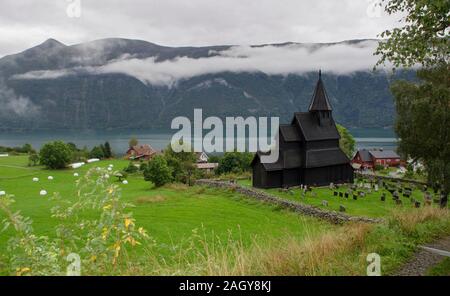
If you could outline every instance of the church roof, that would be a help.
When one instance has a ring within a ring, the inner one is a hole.
[[[296,112],[294,115],[294,122],[296,122],[300,128],[304,136],[306,141],[329,140],[335,140],[340,138],[340,135],[332,118],[329,120],[332,120],[332,125],[318,125],[317,120],[313,114],[309,112]]]
[[[288,124],[290,125],[281,125],[279,126],[280,130],[280,132],[282,136],[286,142],[296,142],[301,141],[301,139],[298,128],[294,125]]]
[[[284,150],[280,152],[278,159],[275,163],[262,163],[266,171],[274,171],[278,170],[298,168],[302,166],[302,161],[301,163],[302,158],[301,156],[302,154],[300,149],[290,149],[288,150]],[[257,152],[257,154],[252,162],[252,164],[255,162],[257,157],[259,158],[263,155],[267,155],[267,153],[261,152]]]
[[[306,168],[311,168],[327,166],[338,165],[348,163],[350,161],[347,156],[343,153],[341,149],[337,148],[332,148],[330,149],[308,150],[306,153]]]
[[[323,83],[321,77],[321,71],[319,71],[319,79],[316,85],[316,87],[309,107],[309,111],[332,111],[332,108],[329,102],[327,94]]]

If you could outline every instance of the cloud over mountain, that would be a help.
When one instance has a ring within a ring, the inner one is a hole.
[[[119,73],[134,77],[147,84],[172,86],[182,79],[188,79],[200,75],[227,72],[239,73],[246,72],[252,73],[259,72],[271,75],[301,74],[321,69],[325,72],[344,75],[359,71],[370,71],[377,60],[373,53],[378,41],[372,40],[358,42],[347,42],[321,45],[295,44],[258,46],[234,46],[222,51],[211,51],[209,56],[197,58],[183,56],[157,62],[158,57],[138,58],[128,55],[110,61],[103,65],[97,66],[74,67],[69,69],[32,71],[22,74],[15,75],[13,79],[53,79],[70,75],[76,75],[81,73],[94,75],[98,74]]]

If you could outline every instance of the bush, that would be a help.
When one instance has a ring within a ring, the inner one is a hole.
[[[144,176],[145,180],[153,182],[156,187],[162,186],[172,181],[172,171],[168,165],[166,159],[160,155],[156,155],[148,164],[144,172]]]
[[[252,153],[244,152],[226,152],[220,160],[218,169],[217,170],[217,174],[235,173],[239,173],[251,170],[251,163],[253,159],[254,155]]]
[[[68,165],[72,158],[72,151],[68,145],[61,141],[55,141],[46,144],[42,147],[39,154],[40,162],[45,166],[50,169],[60,169],[64,168]]]
[[[39,161],[39,157],[37,153],[36,152],[32,152],[29,154],[28,161],[28,166],[34,166],[38,165]]]
[[[127,173],[132,174],[138,172],[139,168],[135,166],[133,162],[130,162],[127,167],[126,167],[122,170]]]
[[[382,165],[378,164],[376,164],[374,168],[376,172],[377,171],[381,171],[385,169],[386,168]]]

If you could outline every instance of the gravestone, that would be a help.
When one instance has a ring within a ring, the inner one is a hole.
[[[353,195],[353,200],[357,200],[357,196],[355,195]]]
[[[397,205],[402,205],[402,200],[398,199],[395,200],[396,204]]]
[[[375,184],[375,187],[374,189],[377,193],[379,189],[379,188],[378,184]]]
[[[420,208],[421,203],[419,201],[415,201],[415,205],[414,203],[415,207],[416,208]]]
[[[381,201],[383,201],[384,202],[386,198],[385,194],[383,193],[381,196]]]
[[[349,197],[349,193],[345,192],[344,194],[345,198],[348,198]]]
[[[343,197],[343,193],[341,192],[339,192],[339,197]]]
[[[329,189],[332,190],[334,189],[334,184],[332,181],[329,185]]]
[[[342,205],[340,205],[339,210],[341,212],[346,212],[346,208]]]
[[[338,196],[338,192],[334,191],[333,194],[334,196]]]
[[[327,207],[328,205],[328,201],[324,200],[322,200],[322,205]]]

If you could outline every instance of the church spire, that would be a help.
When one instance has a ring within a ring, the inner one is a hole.
[[[309,109],[310,112],[315,111],[332,111],[331,105],[330,105],[326,91],[321,77],[321,70],[319,70],[319,78],[310,104]]]

